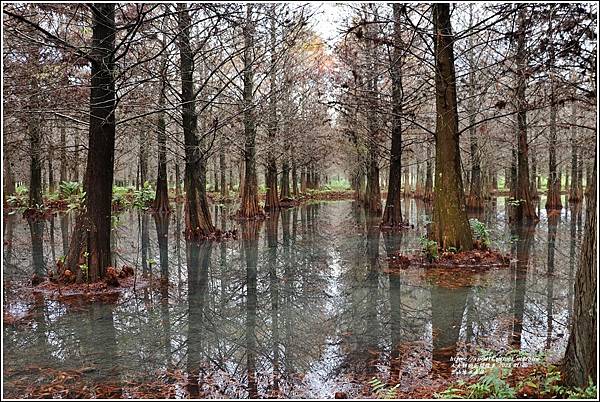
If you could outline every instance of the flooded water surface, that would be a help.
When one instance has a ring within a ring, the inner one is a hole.
[[[249,397],[330,398],[338,391],[354,397],[369,394],[368,380],[374,377],[400,384],[403,391],[435,382],[437,378],[458,375],[455,363],[458,356],[515,348],[555,360],[565,352],[573,295],[573,285],[583,226],[582,210],[567,208],[550,217],[542,209],[540,223],[531,227],[514,227],[508,224],[504,198],[493,199],[478,218],[490,228],[493,246],[511,256],[511,265],[466,275],[455,269],[450,271],[411,267],[405,270],[389,269],[388,258],[398,253],[417,253],[431,213],[416,200],[406,200],[402,209],[415,228],[398,233],[385,232],[350,201],[316,203],[285,210],[261,223],[237,223],[226,218],[230,212],[224,207],[215,207],[216,227],[237,229],[239,238],[220,242],[187,242],[182,235],[183,212],[179,209],[159,222],[151,215],[129,210],[114,218],[113,248],[115,266],[135,266],[137,275],[155,279],[151,287],[138,287],[123,292],[116,303],[69,303],[22,291],[20,286],[36,272],[43,273],[65,254],[74,219],[69,214],[57,215],[33,228],[17,214],[5,217],[3,262],[5,314],[30,317],[22,323],[4,326],[4,397],[24,397],[44,387],[53,396],[64,396],[51,373],[66,372],[77,373],[73,381],[86,387],[112,386],[116,395],[124,397],[156,392],[171,398]]]

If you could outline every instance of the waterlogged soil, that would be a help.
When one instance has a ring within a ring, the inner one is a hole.
[[[398,396],[427,397],[463,375],[455,363],[484,349],[500,353],[519,348],[532,357],[528,364],[540,364],[540,356],[553,362],[564,353],[573,303],[573,285],[585,214],[574,206],[548,218],[540,209],[541,221],[534,227],[509,227],[505,199],[494,199],[478,217],[490,230],[493,248],[509,256],[508,265],[478,270],[467,275],[458,268],[411,266],[407,269],[394,269],[390,256],[418,254],[420,237],[430,219],[430,210],[417,200],[405,199],[403,213],[415,227],[398,232],[384,231],[350,201],[317,202],[288,209],[261,222],[238,222],[228,219],[232,211],[215,206],[213,219],[221,230],[238,230],[240,237],[223,241],[187,242],[183,236],[183,213],[179,207],[170,217],[168,228],[156,224],[152,215],[127,210],[115,216],[112,242],[115,267],[130,266],[152,286],[122,288],[111,300],[62,300],[26,286],[34,273],[44,274],[66,251],[74,220],[68,213],[51,216],[37,230],[17,215],[5,216],[3,258],[3,341],[3,369],[4,397],[111,398],[249,398],[333,398],[336,393],[350,397],[373,396],[369,380],[375,377],[398,386]]]

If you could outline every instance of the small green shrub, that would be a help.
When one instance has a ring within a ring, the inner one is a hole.
[[[77,194],[81,191],[81,186],[79,182],[73,181],[64,181],[59,184],[59,193],[61,198],[63,199],[67,199]]]
[[[588,386],[584,389],[577,387],[568,387],[561,384],[561,374],[555,366],[550,364],[546,364],[540,368],[537,368],[512,386],[507,380],[512,372],[511,368],[495,365],[482,371],[476,371],[480,376],[476,382],[469,384],[462,379],[449,386],[446,390],[434,394],[434,398],[447,399],[454,399],[458,398],[467,399],[508,399],[520,397],[557,398],[584,399],[595,399],[597,394],[597,388],[592,379],[589,379]],[[506,359],[531,356],[525,352],[516,350],[507,352],[503,357]],[[502,357],[492,351],[480,350],[480,358],[493,360],[498,357]],[[531,395],[521,394],[529,388]],[[535,355],[536,359],[543,358],[543,355]]]
[[[6,201],[9,206],[17,208],[20,207],[26,207],[28,203],[28,188],[22,185],[15,188],[15,194],[10,195],[6,197]]]
[[[429,262],[433,262],[439,258],[439,253],[438,246],[437,242],[429,239],[425,236],[421,236],[419,240],[421,247],[422,251],[426,256]]]
[[[146,181],[140,190],[136,190],[133,192],[133,196],[132,207],[143,209],[147,208],[150,203],[154,201],[155,192],[150,183]]]
[[[134,188],[131,187],[113,186],[112,203],[119,206],[124,207],[128,204],[129,200],[133,195]]]
[[[469,221],[470,223],[471,229],[476,240],[479,240],[485,249],[489,248],[491,244],[490,235],[486,225],[482,222],[475,218],[471,218]]]

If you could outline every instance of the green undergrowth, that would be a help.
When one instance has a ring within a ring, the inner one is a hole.
[[[469,378],[459,380],[449,386],[444,390],[433,395],[435,398],[442,399],[539,399],[559,398],[564,399],[595,399],[597,392],[596,386],[590,377],[587,388],[571,387],[563,385],[561,373],[555,365],[548,363],[543,354],[534,355],[518,350],[512,350],[504,354],[500,354],[487,350],[481,350],[476,365],[469,369]],[[538,363],[526,368],[520,367],[520,362],[529,362]]]

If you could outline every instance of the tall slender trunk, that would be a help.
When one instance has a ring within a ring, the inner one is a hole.
[[[392,138],[388,184],[388,189],[386,202],[382,220],[382,226],[398,226],[403,223],[401,209],[401,198],[400,188],[402,145],[402,126],[401,122],[403,97],[402,80],[402,73],[403,61],[402,54],[403,50],[402,45],[402,29],[401,16],[403,5],[397,3],[393,3],[394,29],[394,50],[390,68],[390,73],[392,81]]]
[[[586,198],[586,219],[579,266],[576,276],[574,292],[576,296],[574,302],[574,311],[569,338],[563,364],[563,371],[565,375],[565,379],[568,384],[584,387],[588,384],[588,379],[596,380],[597,371],[597,266],[596,241],[597,232],[596,211],[596,174],[597,170],[596,157],[594,157],[594,166],[590,184],[590,190]]]
[[[537,180],[538,179],[537,168],[537,160],[536,153],[532,151],[531,156],[531,166],[530,189],[530,193],[532,200],[536,200],[539,199]]]
[[[148,151],[147,147],[148,137],[144,127],[140,127],[139,138],[139,178],[140,188],[143,188],[148,179]]]
[[[220,180],[220,189],[222,198],[229,198],[229,187],[226,182],[226,177],[227,167],[225,153],[224,135],[221,135],[220,139],[219,152],[219,158]]]
[[[167,213],[170,211],[168,194],[167,173],[167,163],[166,144],[167,138],[166,134],[165,105],[166,101],[165,94],[167,76],[166,72],[167,55],[163,54],[161,62],[161,79],[158,106],[160,110],[158,114],[157,125],[158,162],[157,174],[156,191],[154,203],[154,210],[160,213]],[[162,44],[164,47],[165,41],[163,38]]]
[[[4,152],[4,161],[3,166],[5,169],[4,183],[3,200],[4,202],[6,196],[14,194],[16,189],[15,182],[14,174],[12,168],[12,162],[9,156],[11,152]]]
[[[186,4],[177,4],[179,14],[178,26],[179,32],[180,67],[182,91],[181,97],[182,103],[182,114],[185,149],[184,187],[185,193],[186,233],[189,238],[200,238],[208,236],[215,230],[211,220],[206,193],[206,161],[204,155],[201,155],[199,141],[197,137],[197,116],[195,108],[195,94],[193,77],[194,65],[193,55],[190,40],[191,18]]]
[[[466,202],[469,208],[478,210],[483,208],[482,190],[481,169],[480,153],[477,135],[476,117],[477,113],[476,86],[476,65],[474,51],[474,35],[469,35],[469,46],[471,50],[468,53],[469,74],[468,78],[469,82],[469,98],[468,103],[469,123],[470,151],[471,163],[470,186],[469,195]],[[469,4],[469,26],[473,27],[473,4]]]
[[[282,164],[281,187],[281,191],[280,195],[281,199],[290,198],[290,176],[289,155],[289,151],[284,153],[284,158]],[[286,145],[286,150],[290,149],[289,148],[289,144]],[[284,141],[287,143],[289,141]]]
[[[79,180],[79,162],[80,158],[79,154],[80,154],[79,140],[77,134],[75,134],[75,138],[74,139],[75,143],[74,145],[73,166],[72,177],[72,181],[78,182]]]
[[[517,179],[515,197],[518,202],[515,209],[515,218],[517,222],[537,220],[537,216],[535,211],[530,192],[527,129],[527,101],[526,94],[528,67],[527,68],[526,31],[527,26],[526,15],[526,9],[522,8],[519,12],[518,19],[519,24],[517,36],[517,49],[516,53],[517,73],[517,86],[516,90],[517,112],[517,144]]]
[[[242,218],[254,218],[259,217],[263,214],[258,201],[258,188],[256,166],[256,150],[255,143],[256,137],[256,126],[254,104],[254,44],[254,38],[255,30],[253,18],[253,4],[246,4],[246,19],[243,30],[244,36],[244,46],[243,59],[244,63],[243,82],[244,138],[245,136],[244,157],[245,175],[240,209],[237,215]]]
[[[550,112],[549,135],[549,166],[547,200],[545,206],[547,210],[562,209],[561,196],[560,197],[561,184],[558,173],[556,157],[557,135],[557,125],[556,121],[557,117],[557,103],[555,93],[555,80],[553,68],[555,57],[554,46],[550,44],[549,49],[548,61],[550,68]],[[552,16],[548,19],[549,23],[548,30],[551,34],[553,32],[552,21]]]
[[[381,196],[379,180],[379,153],[378,149],[380,140],[380,129],[378,113],[379,107],[378,77],[376,69],[377,66],[375,53],[377,49],[375,47],[372,39],[367,38],[367,55],[369,68],[368,69],[366,90],[367,88],[368,98],[366,104],[367,126],[369,133],[367,148],[368,161],[367,162],[367,182],[365,194],[365,209],[370,213],[380,214],[382,210]],[[370,27],[366,24],[365,29]],[[371,34],[367,32],[367,37]]]
[[[60,163],[59,182],[63,182],[68,180],[67,175],[67,167],[66,144],[66,123],[63,121],[60,128]]]
[[[277,120],[276,79],[276,20],[275,11],[276,5],[272,4],[270,8],[270,51],[271,55],[270,62],[270,72],[269,76],[270,82],[269,107],[269,124],[267,132],[270,144],[274,144],[276,140],[278,124]],[[270,211],[275,211],[280,208],[279,201],[279,196],[277,186],[277,168],[274,153],[272,147],[269,147],[267,156],[266,179],[266,185],[265,210]]]
[[[181,180],[180,165],[177,161],[175,164],[175,185],[176,199],[180,200],[179,199],[181,196]]]
[[[217,162],[217,158],[216,155],[213,159],[213,183],[214,181],[213,190],[215,192],[220,192],[219,183],[218,173]]]
[[[89,136],[86,171],[84,179],[85,201],[85,211],[78,216],[71,240],[66,266],[76,273],[81,262],[87,262],[89,280],[94,281],[103,278],[107,267],[111,265],[111,228],[112,190],[114,170],[115,118],[115,104],[116,94],[113,76],[115,40],[116,33],[115,24],[115,4],[99,3],[92,8],[93,25],[92,34],[92,48],[90,110]]]
[[[571,185],[569,191],[569,202],[577,203],[582,200],[580,171],[578,157],[578,151],[577,136],[578,132],[577,128],[574,124],[571,128]],[[577,123],[577,111],[576,102],[572,102],[572,118],[575,124]]]
[[[33,94],[28,106],[32,111],[27,121],[27,131],[29,136],[30,170],[29,195],[29,208],[37,208],[42,205],[42,174],[41,145],[42,138],[41,129],[41,122],[38,114],[39,106],[38,94],[39,90],[39,85],[35,75],[31,77],[30,86]],[[39,56],[37,51],[32,53],[30,57],[37,60]]]
[[[464,251],[471,250],[473,246],[471,229],[467,218],[461,171],[458,124],[458,118],[453,46],[453,38],[450,19],[450,5],[446,3],[433,3],[434,41],[436,68],[436,143],[435,192],[433,210],[433,223],[431,237],[444,249],[451,247]]]
[[[298,183],[298,176],[297,171],[296,160],[294,154],[294,150],[292,147],[292,190],[294,198],[297,198],[299,194]]]
[[[306,167],[304,166],[301,167],[300,180],[300,191],[301,193],[305,193],[307,188],[306,177]]]
[[[433,197],[433,183],[432,162],[431,147],[428,142],[426,145],[426,158],[427,156],[426,165],[426,172],[425,193],[423,199],[430,202]]]

